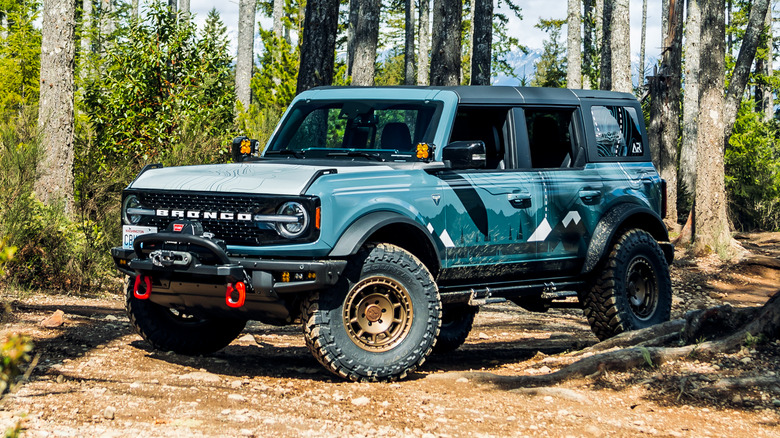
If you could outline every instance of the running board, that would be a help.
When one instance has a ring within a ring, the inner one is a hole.
[[[440,295],[442,304],[457,303],[467,303],[471,305],[479,305],[503,302],[509,299],[527,296],[537,296],[545,300],[564,299],[577,296],[576,290],[580,289],[585,283],[581,281],[567,281],[563,282],[554,282],[495,286],[471,287],[460,289],[453,287],[444,287]]]

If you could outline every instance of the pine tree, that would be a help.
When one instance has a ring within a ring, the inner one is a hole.
[[[251,90],[250,85],[253,66],[254,28],[256,9],[256,0],[239,0],[239,16],[236,67],[235,82],[236,98],[245,110],[249,107],[251,98]]]

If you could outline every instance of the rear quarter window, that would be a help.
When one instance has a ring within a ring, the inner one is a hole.
[[[590,110],[592,121],[592,128],[595,142],[590,149],[590,156],[592,160],[601,161],[614,161],[621,158],[630,161],[649,159],[645,137],[643,133],[643,126],[640,122],[639,115],[634,107],[613,105],[593,105]]]

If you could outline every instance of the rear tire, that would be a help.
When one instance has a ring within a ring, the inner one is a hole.
[[[431,352],[439,331],[441,312],[438,290],[430,273],[414,255],[397,246],[379,243],[362,251],[352,260],[337,284],[330,290],[312,294],[302,303],[304,337],[307,346],[317,360],[330,371],[343,378],[354,381],[389,381],[402,378],[422,364]]]
[[[154,303],[148,300],[142,300],[135,297],[133,293],[133,281],[132,276],[127,286],[126,303],[126,309],[130,322],[138,333],[155,349],[165,351],[173,351],[180,354],[191,355],[203,355],[212,353],[229,345],[244,329],[246,321],[242,319],[218,318],[202,318],[180,312]]]
[[[585,295],[583,301],[584,312],[594,333],[601,341],[626,331],[642,329],[669,320],[671,309],[672,291],[668,265],[662,251],[653,236],[643,230],[633,229],[622,235],[615,244],[606,260],[602,273],[596,280],[592,287]]]
[[[433,353],[440,354],[452,352],[464,344],[473,326],[474,318],[480,308],[464,304],[450,304],[443,307],[441,328]]]

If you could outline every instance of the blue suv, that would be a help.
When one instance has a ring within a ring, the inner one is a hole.
[[[155,348],[187,354],[207,354],[227,346],[243,329],[248,319],[276,325],[301,324],[308,349],[327,369],[344,378],[359,381],[398,380],[422,364],[430,353],[452,351],[464,342],[481,304],[509,300],[530,311],[545,311],[552,307],[581,307],[598,339],[668,320],[671,306],[669,267],[674,254],[664,224],[665,184],[652,165],[640,103],[630,94],[599,91],[503,87],[330,87],[308,90],[295,98],[265,147],[243,136],[233,141],[234,163],[183,167],[147,166],[122,193],[123,246],[111,249],[118,269],[129,276],[126,311],[138,332]]]

